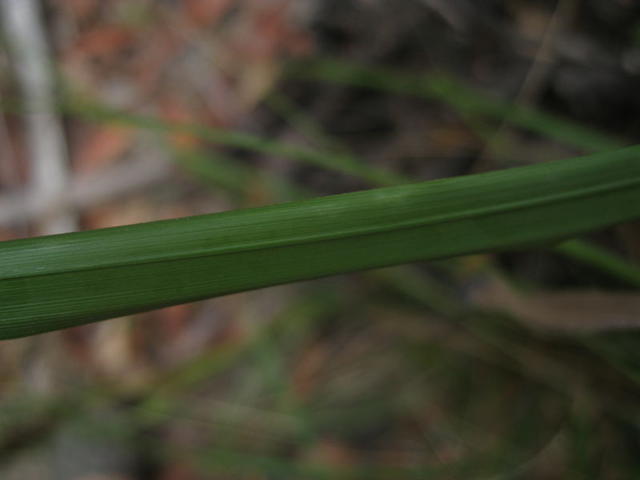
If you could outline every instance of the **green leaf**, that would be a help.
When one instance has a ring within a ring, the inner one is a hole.
[[[422,260],[518,247],[557,240],[640,216],[640,146],[601,154],[475,175],[364,191],[265,207],[107,229],[13,241],[0,243],[0,339],[15,338],[161,307],[246,290],[329,275]]]
[[[515,104],[499,98],[494,98],[478,90],[467,86],[450,75],[443,73],[421,75],[409,74],[377,66],[360,65],[349,62],[327,59],[321,59],[292,63],[288,71],[289,75],[295,78],[310,79],[409,95],[442,101],[464,116],[484,116],[531,131],[566,144],[575,146],[587,151],[607,151],[625,146],[627,142],[555,115],[526,106]]]

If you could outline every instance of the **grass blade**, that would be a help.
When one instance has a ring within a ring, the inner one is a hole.
[[[193,123],[173,122],[164,120],[150,116],[126,112],[88,101],[76,100],[60,106],[67,113],[89,121],[127,126],[154,131],[186,134],[221,145],[238,148],[259,153],[293,159],[305,163],[333,170],[367,180],[375,185],[391,185],[403,182],[403,178],[385,170],[361,163],[359,159],[345,153],[326,153],[261,137],[244,132],[211,127]]]
[[[543,111],[491,97],[465,85],[449,75],[443,73],[423,75],[408,74],[381,67],[373,67],[334,60],[326,59],[294,63],[289,70],[289,75],[295,78],[301,78],[380,90],[442,101],[465,116],[484,116],[495,120],[504,121],[515,126],[534,132],[551,139],[589,151],[605,151],[622,147],[626,145],[625,141]]]
[[[571,240],[555,246],[554,250],[582,263],[599,269],[600,271],[608,273],[613,277],[625,282],[627,284],[635,287],[640,288],[640,271],[637,266],[625,259],[600,247],[575,240]]]
[[[4,242],[0,246],[0,338],[6,339],[39,333],[146,310],[251,289],[346,272],[490,250],[498,250],[557,240],[640,216],[640,146],[611,152],[524,167],[409,185],[396,186],[264,207],[100,230]]]

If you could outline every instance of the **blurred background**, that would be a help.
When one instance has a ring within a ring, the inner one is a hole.
[[[0,478],[27,480],[411,478],[640,479],[640,265],[640,228],[637,223],[619,226],[559,245],[383,269],[243,293],[0,344]],[[0,240],[180,217],[549,161],[635,144],[640,138],[640,3],[630,0],[486,1],[404,0],[2,0],[0,28]]]

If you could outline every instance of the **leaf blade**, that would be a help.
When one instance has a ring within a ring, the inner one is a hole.
[[[556,240],[640,216],[640,146],[607,153],[475,175],[345,194],[253,209],[62,235],[0,243],[0,338],[14,338],[146,310],[266,286],[403,263],[520,246]]]

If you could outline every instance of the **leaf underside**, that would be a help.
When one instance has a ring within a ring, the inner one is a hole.
[[[106,229],[4,242],[0,243],[0,339],[16,338],[161,307],[252,289],[347,272],[484,251],[496,251],[563,239],[588,231],[640,217],[640,147],[631,147],[611,152],[536,165],[448,179],[364,191],[278,205]]]

